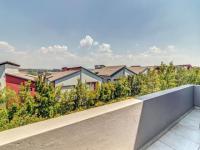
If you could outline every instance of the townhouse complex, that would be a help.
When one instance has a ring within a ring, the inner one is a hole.
[[[124,65],[115,66],[95,65],[94,69],[88,69],[81,66],[77,67],[63,67],[62,69],[58,69],[54,72],[49,72],[47,78],[47,82],[52,83],[55,87],[60,86],[61,86],[63,91],[72,89],[77,84],[79,79],[82,83],[85,83],[90,89],[95,90],[97,84],[100,84],[104,82],[113,82],[117,80],[122,77],[126,77],[132,75],[144,74],[147,73],[148,69],[154,68],[158,69],[159,66],[134,66],[128,67]],[[12,62],[7,61],[5,62],[0,63],[0,89],[2,89],[6,87],[18,92],[20,88],[20,85],[27,81],[31,81],[31,92],[34,93],[35,91],[35,82],[37,78],[37,76],[32,75],[20,69],[20,65],[17,64]],[[184,67],[188,69],[192,66],[190,65],[180,65],[176,67]]]

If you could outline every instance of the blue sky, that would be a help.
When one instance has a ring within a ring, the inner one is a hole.
[[[59,0],[55,1],[51,0],[0,0],[0,53],[0,61],[9,60],[20,63],[23,67],[44,68],[52,68],[66,66],[72,66],[81,65],[90,67],[98,63],[109,65],[121,64],[132,65],[147,65],[158,64],[162,61],[168,62],[173,61],[178,64],[183,63],[190,63],[196,65],[200,63],[198,59],[200,44],[200,20],[199,16],[200,10],[200,1],[196,0],[127,0]]]

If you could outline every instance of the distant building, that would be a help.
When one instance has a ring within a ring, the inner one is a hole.
[[[184,64],[180,65],[172,65],[176,68],[188,69],[188,70],[194,67],[190,64]],[[160,65],[157,65],[153,66],[145,66],[149,69],[153,69],[160,70],[161,65],[160,67]]]
[[[2,89],[6,87],[11,89],[18,93],[21,85],[28,81],[31,81],[31,92],[34,93],[35,91],[35,81],[36,77],[25,73],[20,72],[19,69],[20,65],[7,61],[5,62],[0,63],[0,89]]]
[[[93,68],[92,71],[99,76],[101,76],[104,80],[102,81],[106,82],[109,81],[113,81],[117,80],[121,77],[127,76],[130,75],[136,74],[136,73],[132,71],[124,65],[116,66],[108,66],[100,65],[96,65],[94,70]]]
[[[191,69],[192,67],[192,65],[190,64],[183,64],[181,65],[174,65],[178,68]]]
[[[79,79],[82,83],[86,83],[90,89],[95,89],[98,83],[101,84],[103,80],[102,78],[91,71],[85,68],[81,67],[75,67],[71,68],[66,67],[62,68],[62,71],[53,73],[47,77],[48,82],[50,82],[54,84],[56,86],[54,87],[61,86],[63,91],[71,89],[77,84],[77,83]]]

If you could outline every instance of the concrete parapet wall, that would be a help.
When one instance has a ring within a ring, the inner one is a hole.
[[[69,150],[133,150],[136,135],[140,116],[141,114],[142,102],[134,99],[129,100],[125,101],[107,105],[68,115],[40,122],[9,130],[0,133],[0,149],[3,150]]]

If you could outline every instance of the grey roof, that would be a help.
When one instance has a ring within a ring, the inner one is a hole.
[[[125,67],[125,65],[122,65],[118,66],[106,66],[102,68],[98,69],[94,69],[91,71],[100,76],[111,76],[118,72],[119,71],[123,68]]]
[[[50,82],[57,80],[66,76],[68,76],[72,74],[81,71],[79,70],[69,70],[65,71],[55,72],[50,75],[47,77],[49,81],[52,81]]]
[[[23,79],[33,81],[35,81],[37,77],[32,75],[20,72],[16,73],[14,73],[10,72],[5,74],[12,76]]]
[[[139,66],[130,66],[132,67],[128,67],[128,69],[137,74],[143,73],[144,71],[148,69],[147,67]]]
[[[52,82],[61,78],[71,75],[80,71],[82,70],[80,69],[83,69],[89,72],[102,79],[102,77],[101,77],[93,72],[94,71],[91,71],[83,67],[81,67],[75,70],[69,70],[57,72],[55,72],[48,76],[47,79],[51,82]]]
[[[20,67],[20,65],[9,61],[4,61],[6,62],[1,62],[0,65],[3,65],[8,64],[13,65],[19,67]]]

